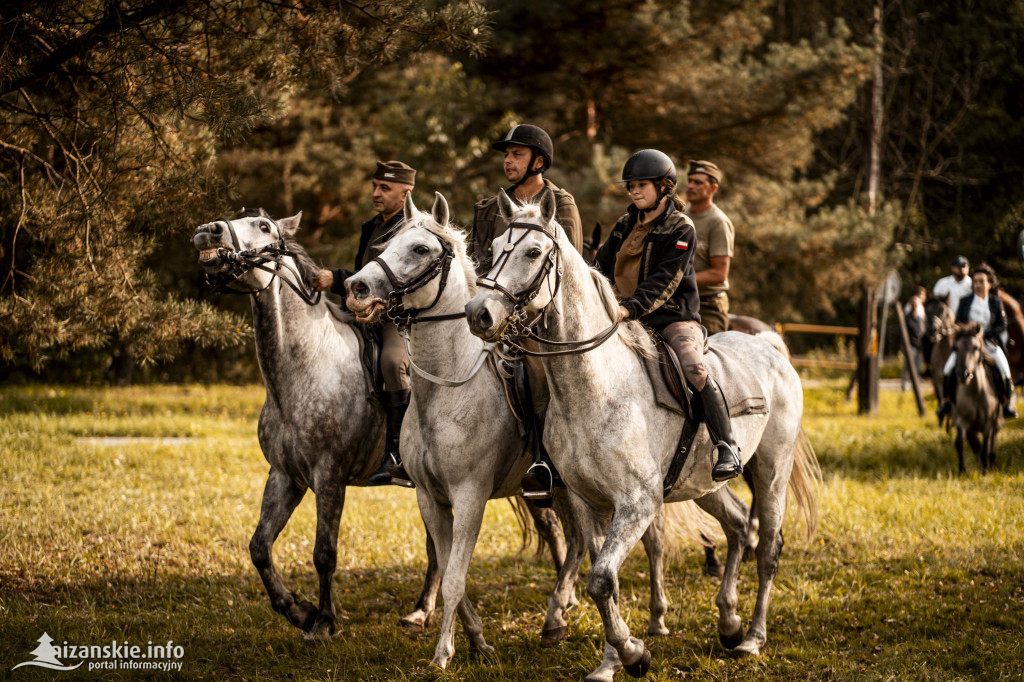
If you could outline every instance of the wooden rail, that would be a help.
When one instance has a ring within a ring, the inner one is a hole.
[[[800,332],[841,335],[850,335],[854,336],[859,335],[860,331],[857,327],[817,325],[797,323],[777,323],[776,327],[780,335],[784,335],[787,332]]]

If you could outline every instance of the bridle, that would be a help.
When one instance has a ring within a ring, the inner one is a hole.
[[[419,313],[430,310],[439,302],[445,288],[454,256],[454,250],[448,241],[431,232],[441,245],[442,253],[432,260],[423,271],[406,284],[402,284],[387,263],[379,256],[370,261],[380,266],[392,286],[392,290],[388,295],[385,310],[386,317],[400,326],[406,326],[419,322],[447,320],[465,318],[465,312],[434,316],[420,316]],[[440,278],[437,293],[430,305],[420,308],[407,308],[403,298],[425,286],[439,276]]]
[[[220,247],[216,248],[219,256],[233,266],[229,272],[214,275],[206,274],[206,281],[215,293],[259,296],[260,293],[268,288],[275,278],[280,278],[308,305],[317,305],[321,298],[321,291],[310,291],[300,287],[294,282],[303,283],[303,279],[297,270],[285,259],[290,257],[294,258],[298,255],[289,249],[280,228],[271,218],[259,216],[259,220],[265,220],[273,226],[277,233],[278,239],[272,243],[256,248],[243,250],[231,220],[221,219],[214,221],[213,225],[225,224],[230,235],[234,251]],[[255,269],[272,274],[272,278],[262,288],[255,288],[242,281],[241,277]],[[282,268],[291,273],[295,279],[280,276]],[[272,269],[265,264],[269,262],[275,263],[276,267]]]
[[[575,341],[555,341],[539,337],[533,328],[544,316],[546,308],[541,310],[531,319],[526,307],[539,295],[545,282],[549,283],[550,296],[548,305],[553,304],[560,285],[563,272],[558,236],[544,226],[523,222],[511,222],[508,227],[508,238],[488,275],[477,279],[477,287],[495,291],[509,300],[513,307],[501,334],[500,340],[516,353],[534,357],[552,357],[585,353],[598,347],[614,335],[622,319],[618,316],[612,325],[590,339]],[[512,252],[529,235],[530,231],[540,232],[553,241],[553,246],[539,271],[523,291],[517,294],[497,282],[497,278],[510,260]],[[535,351],[525,348],[517,340],[527,337],[542,344],[563,347],[555,351]],[[518,240],[512,241],[512,228],[521,228],[527,230]],[[555,274],[554,285],[550,284],[549,276],[553,269]]]

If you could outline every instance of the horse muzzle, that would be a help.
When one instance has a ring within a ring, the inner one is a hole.
[[[506,306],[503,301],[491,296],[485,294],[477,296],[467,303],[465,309],[470,329],[473,334],[489,342],[497,342],[501,337],[502,333],[508,324],[511,311]]]
[[[199,253],[199,264],[209,274],[221,273],[229,269],[230,263],[222,255],[225,250],[234,251],[232,245],[224,239],[224,231],[221,225],[214,223],[198,227],[192,239],[193,245]]]
[[[356,298],[350,293],[346,299],[346,306],[356,317],[356,322],[364,324],[369,324],[381,322],[386,309],[386,305],[384,301],[379,298]]]

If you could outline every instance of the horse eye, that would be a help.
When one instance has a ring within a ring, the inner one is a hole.
[[[534,259],[538,258],[542,252],[539,247],[532,247],[527,253],[527,257]]]
[[[260,224],[260,228],[263,232],[268,233],[270,232],[270,226],[269,224],[264,222]]]
[[[413,249],[414,252],[419,255],[425,255],[429,254],[430,250],[427,246],[421,244],[417,244]]]

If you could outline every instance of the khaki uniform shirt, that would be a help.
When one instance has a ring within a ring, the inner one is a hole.
[[[649,232],[650,224],[643,225],[638,223],[623,242],[616,257],[614,272],[614,289],[619,299],[627,298],[633,295],[639,283],[639,275],[641,256],[646,238]]]
[[[734,239],[734,226],[726,214],[717,206],[713,204],[708,210],[698,214],[691,213],[688,205],[685,213],[693,222],[696,230],[697,246],[694,255],[694,271],[699,272],[712,268],[711,258],[719,256],[733,257]],[[719,284],[709,285],[701,285],[699,293],[702,297],[729,290],[729,284],[727,280]]]
[[[507,231],[507,222],[500,216],[497,195],[480,201],[475,205],[473,225],[467,244],[469,253],[477,263],[476,271],[478,275],[484,275],[491,269],[492,263],[491,247],[493,239]],[[578,252],[582,252],[583,239],[581,222],[574,198],[570,193],[557,187],[550,180],[544,179],[545,188],[530,200],[539,201],[542,192],[549,191],[553,192],[556,200],[556,209],[555,218],[569,237],[573,246]],[[514,194],[506,190],[510,197],[515,201]]]

